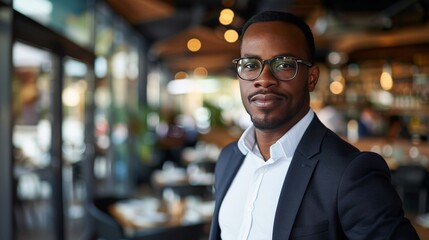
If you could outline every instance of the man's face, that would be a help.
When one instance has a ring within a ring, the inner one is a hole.
[[[309,67],[299,63],[297,73],[294,79],[287,81],[281,81],[276,79],[272,74],[268,65],[265,65],[261,74],[257,79],[253,81],[239,80],[242,101],[246,110],[250,114],[252,121],[256,128],[267,131],[276,131],[280,130],[286,132],[308,112],[310,103],[309,92],[313,91],[317,82],[319,71],[317,66]],[[306,44],[304,35],[296,26],[282,22],[274,21],[272,22],[264,22],[252,24],[245,33],[242,40],[241,51],[241,57],[257,57],[264,60],[279,56],[290,56],[297,59],[308,60]]]

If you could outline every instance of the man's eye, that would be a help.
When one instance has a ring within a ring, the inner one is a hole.
[[[243,69],[249,71],[254,70],[259,68],[259,65],[257,63],[253,63],[250,62],[246,63],[243,65]]]
[[[274,65],[274,69],[278,71],[285,71],[293,69],[295,69],[295,64],[292,62],[279,62]]]

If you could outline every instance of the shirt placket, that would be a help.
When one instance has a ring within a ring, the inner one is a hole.
[[[252,187],[253,186],[254,186],[251,193],[249,199],[248,197],[247,208],[250,210],[245,212],[245,218],[246,224],[244,224],[245,228],[243,232],[242,230],[243,235],[240,239],[246,240],[249,238],[251,230],[254,217],[254,212],[256,205],[255,205],[257,200],[260,188],[261,187],[264,176],[267,170],[268,165],[263,165],[255,170]]]

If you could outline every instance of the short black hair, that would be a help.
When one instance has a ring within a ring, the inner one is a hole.
[[[315,48],[314,38],[311,30],[307,23],[301,18],[297,16],[287,12],[275,11],[263,11],[251,17],[243,26],[241,30],[241,40],[249,26],[255,23],[261,22],[278,21],[289,23],[298,27],[303,33],[306,39],[309,56],[308,60],[312,63],[314,62]]]

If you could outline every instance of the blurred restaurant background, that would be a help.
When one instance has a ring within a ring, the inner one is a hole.
[[[231,60],[239,56],[239,42],[240,26],[252,15],[263,10],[282,10],[291,12],[305,19],[314,32],[316,44],[316,62],[320,65],[321,74],[317,89],[311,95],[311,106],[328,127],[363,150],[374,151],[383,155],[392,172],[392,181],[404,202],[404,208],[423,239],[429,239],[428,169],[429,163],[429,0],[423,0],[286,0],[72,0],[0,0],[0,212],[0,240],[43,239],[165,239],[206,239],[213,205],[213,173],[216,159],[223,146],[237,139],[251,121],[242,107],[238,85]]]

